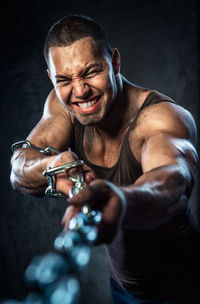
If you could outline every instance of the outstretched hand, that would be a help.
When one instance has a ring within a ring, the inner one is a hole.
[[[76,195],[72,197],[69,201],[69,205],[62,220],[62,223],[66,230],[68,229],[70,220],[80,212],[83,205],[89,203],[93,209],[102,211],[102,220],[98,227],[99,235],[96,244],[105,243],[110,243],[114,238],[123,219],[125,211],[125,203],[126,205],[125,197],[122,191],[118,187],[113,184],[109,182],[104,180],[97,179],[91,182],[88,186],[83,189]]]

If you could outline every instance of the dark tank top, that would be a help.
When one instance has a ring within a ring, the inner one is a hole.
[[[142,170],[141,166],[134,157],[129,145],[129,133],[134,127],[137,118],[143,109],[153,104],[156,104],[162,101],[166,101],[170,102],[175,103],[173,100],[166,96],[155,91],[152,91],[147,97],[144,102],[142,106],[138,112],[136,119],[133,121],[125,135],[123,141],[120,154],[118,160],[113,167],[109,168],[96,165],[87,160],[83,147],[83,139],[84,135],[85,127],[82,125],[75,119],[74,124],[74,137],[72,147],[72,151],[76,153],[79,159],[81,159],[90,167],[94,170],[98,178],[106,179],[118,185],[128,185],[134,183],[138,177],[142,175]]]
[[[196,292],[196,287],[195,272],[198,272],[197,262],[200,252],[199,245],[200,241],[199,236],[194,227],[193,216],[190,209],[189,211],[173,219],[166,224],[155,229],[143,230],[129,230],[122,227],[111,244],[106,246],[110,262],[110,268],[111,276],[123,287],[128,291],[136,295],[143,297],[160,296],[161,298],[168,299],[180,298],[182,304],[186,297],[186,293],[189,298]],[[72,151],[90,167],[94,170],[98,178],[106,179],[118,185],[129,185],[134,183],[142,174],[142,170],[141,166],[134,157],[129,145],[129,133],[134,127],[138,116],[144,108],[162,102],[168,102],[175,103],[172,99],[153,90],[147,97],[139,111],[136,118],[131,124],[124,137],[120,154],[118,160],[114,166],[110,168],[95,165],[87,160],[83,147],[84,128],[75,118],[74,129],[74,135]]]

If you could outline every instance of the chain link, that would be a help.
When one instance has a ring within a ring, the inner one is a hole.
[[[61,154],[59,153],[61,152],[56,149],[50,146],[47,147],[43,149],[34,145],[29,142],[31,141],[25,140],[21,140],[23,141],[19,141],[13,144],[11,147],[12,152],[14,153],[17,149],[22,148],[30,148],[38,151],[46,155],[52,155],[52,153],[55,154]]]
[[[82,207],[81,211],[76,217],[72,218],[69,224],[69,231],[64,230],[56,237],[54,244],[54,252],[51,252],[44,255],[35,257],[25,271],[25,279],[29,285],[39,288],[39,292],[32,292],[21,302],[13,300],[4,301],[3,304],[20,304],[75,304],[79,303],[80,295],[80,286],[78,277],[88,264],[91,256],[91,245],[97,240],[98,234],[97,225],[101,222],[102,216],[101,212],[96,210],[92,210],[91,205],[87,204]],[[62,194],[56,191],[55,176],[60,173],[67,173],[69,178],[75,185],[70,189],[69,196],[70,198],[84,188],[84,177],[82,173],[80,173],[75,177],[69,175],[69,170],[76,167],[80,167],[84,164],[83,161],[76,161],[53,168],[48,168],[42,174],[47,177],[49,186],[46,191],[50,196],[57,197],[61,197]],[[48,155],[49,151],[59,154],[59,151],[51,147],[41,149],[33,145],[27,140],[15,143],[12,147],[13,153],[18,147],[32,148],[38,150],[42,153]]]
[[[48,185],[47,189],[45,191],[45,195],[49,197],[58,198],[66,198],[66,196],[56,190],[56,180],[55,176],[60,173],[68,173],[70,169],[81,166],[85,163],[81,160],[80,160],[72,162],[62,165],[53,168],[49,167],[43,173],[44,176],[47,177]],[[22,140],[15,143],[11,146],[11,149],[13,153],[19,148],[32,149],[36,150],[45,155],[60,154],[60,151],[59,151],[53,147],[49,146],[43,149],[32,144],[30,141],[26,140]],[[83,176],[79,174],[76,178],[69,176],[68,177],[71,181],[75,182],[75,186],[70,189],[69,195],[70,197],[74,194],[78,193],[79,190],[83,188]]]
[[[79,161],[74,161],[63,165],[52,168],[51,167],[47,168],[48,169],[43,172],[43,175],[47,177],[48,182],[48,186],[45,192],[45,195],[48,196],[56,198],[65,198],[66,196],[56,190],[56,181],[55,176],[58,174],[63,173],[67,173],[68,175],[68,179],[75,183],[75,186],[70,189],[69,197],[70,196],[71,198],[72,193],[74,194],[78,191],[83,188],[83,184],[84,182],[82,173],[78,174],[76,178],[69,175],[69,171],[70,169],[83,166],[84,162],[81,160],[77,160]]]

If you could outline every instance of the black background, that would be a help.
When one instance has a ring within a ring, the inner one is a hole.
[[[52,248],[54,239],[60,230],[60,221],[66,207],[66,202],[62,200],[39,199],[25,196],[12,190],[9,180],[11,151],[10,146],[14,142],[25,138],[41,117],[44,101],[52,87],[46,72],[46,65],[42,55],[43,41],[50,26],[57,20],[65,15],[73,13],[88,15],[104,26],[112,46],[118,48],[121,54],[122,68],[122,74],[135,84],[158,90],[172,98],[192,113],[199,127],[199,49],[198,40],[199,36],[198,21],[199,14],[197,0],[179,1],[166,0],[162,1],[113,1],[98,0],[72,1],[44,1],[20,1],[5,3],[1,10],[0,52],[1,64],[0,76],[1,124],[1,184],[0,225],[0,298],[10,298],[23,299],[28,291],[23,280],[23,272],[33,256],[48,251]],[[105,256],[104,247],[94,248],[91,262],[82,279],[82,292],[81,303],[111,303],[109,288],[108,262]],[[199,219],[198,192],[198,181],[192,196],[192,205]]]

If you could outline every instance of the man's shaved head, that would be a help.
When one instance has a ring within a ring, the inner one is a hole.
[[[63,18],[54,24],[50,29],[46,37],[44,45],[44,56],[48,65],[49,61],[49,47],[64,47],[69,45],[76,41],[81,39],[85,37],[92,37],[97,46],[96,50],[112,55],[112,49],[106,38],[105,32],[102,27],[90,18],[85,16],[79,15],[70,15]]]

